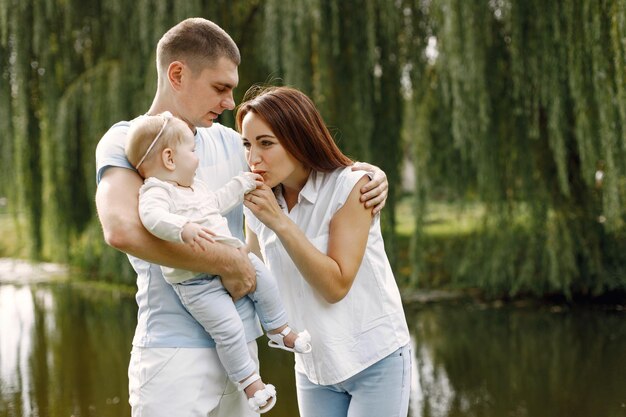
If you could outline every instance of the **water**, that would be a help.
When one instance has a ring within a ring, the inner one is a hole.
[[[626,416],[626,312],[618,309],[588,308],[566,309],[553,307],[487,308],[474,304],[450,303],[407,306],[407,315],[411,329],[414,358],[411,404],[411,417],[450,417],[463,416],[500,417],[609,417]],[[74,416],[128,416],[126,369],[137,308],[132,297],[107,291],[81,290],[62,284],[24,286],[0,285],[0,417],[29,416],[61,417]],[[266,348],[264,339],[259,341],[263,377],[276,385],[279,392],[279,402],[269,415],[278,417],[297,416],[292,359],[287,352]]]

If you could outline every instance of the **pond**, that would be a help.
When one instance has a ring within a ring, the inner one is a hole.
[[[622,307],[596,307],[572,308],[553,306],[491,307],[474,303],[449,301],[444,303],[407,305],[406,311],[411,330],[414,360],[410,416],[415,417],[444,417],[467,416],[496,417],[626,417],[626,313]],[[41,416],[50,417],[129,416],[126,372],[137,307],[132,296],[109,290],[96,290],[58,284],[0,285],[0,417]],[[293,383],[292,358],[284,352],[265,347],[265,340],[259,339],[260,357],[264,378],[275,384],[279,392],[279,401],[269,416],[290,417],[298,415]]]

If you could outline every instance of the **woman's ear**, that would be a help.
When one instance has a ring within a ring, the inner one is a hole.
[[[171,171],[174,171],[176,167],[175,168],[175,163],[173,158],[174,154],[174,151],[170,148],[164,148],[161,154],[163,164],[165,168]]]

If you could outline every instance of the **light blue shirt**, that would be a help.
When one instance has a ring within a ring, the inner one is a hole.
[[[133,342],[133,346],[158,348],[169,347],[215,347],[215,343],[205,330],[187,311],[170,285],[165,280],[159,266],[129,255],[128,257],[137,275],[137,287],[138,321]],[[198,128],[195,136],[197,153],[200,163],[196,176],[214,190],[219,188],[241,172],[248,171],[241,139],[238,133],[231,129],[215,123],[211,128]],[[130,123],[125,121],[116,124],[103,136],[96,149],[97,182],[99,183],[104,172],[110,167],[119,167],[134,170],[126,158],[124,149],[126,136]],[[243,322],[247,341],[251,341],[260,336],[262,332],[250,298],[245,297],[236,302],[237,309]],[[233,236],[243,240],[243,207],[241,203],[226,215],[230,230]]]

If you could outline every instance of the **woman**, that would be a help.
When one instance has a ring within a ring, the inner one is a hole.
[[[299,409],[302,417],[367,416],[407,416],[411,369],[408,331],[397,286],[384,250],[379,221],[359,200],[361,187],[368,181],[365,175],[350,168],[353,162],[338,149],[312,101],[298,90],[284,87],[268,88],[240,105],[236,118],[237,126],[242,135],[248,162],[253,171],[263,176],[265,186],[246,195],[247,240],[251,249],[262,255],[267,265],[277,278],[286,309],[295,327],[308,329],[311,335],[312,354],[296,356],[296,379]]]

